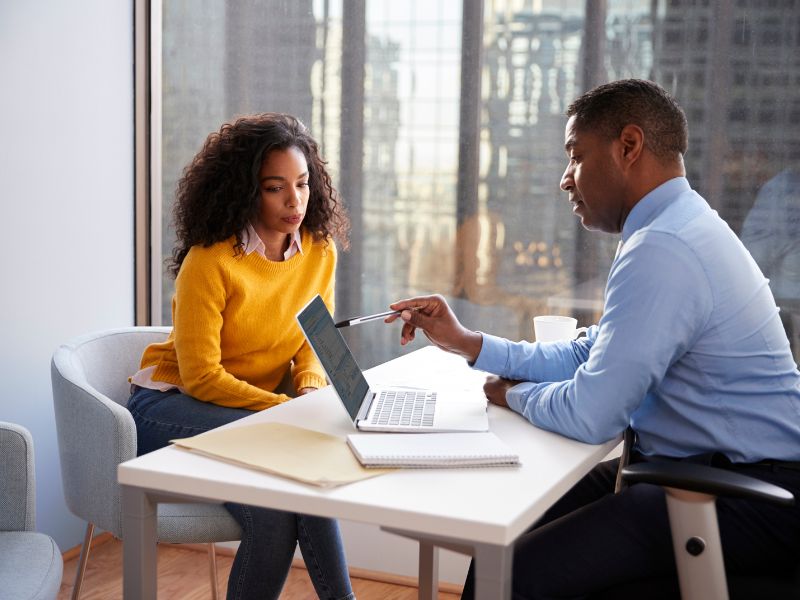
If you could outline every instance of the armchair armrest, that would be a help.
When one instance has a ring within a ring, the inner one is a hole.
[[[0,422],[0,508],[0,531],[33,531],[35,527],[35,500],[34,464],[32,438],[29,431],[23,427],[12,423]]]
[[[742,474],[713,467],[683,462],[644,462],[625,466],[622,471],[622,478],[629,483],[643,482],[718,496],[723,496],[762,500],[785,506],[792,506],[796,502],[793,494],[778,486]]]

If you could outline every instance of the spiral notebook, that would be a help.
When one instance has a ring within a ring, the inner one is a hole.
[[[366,467],[406,467],[425,468],[511,466],[520,464],[519,457],[510,447],[491,432],[461,432],[451,433],[351,434],[347,436],[347,443],[361,464]]]

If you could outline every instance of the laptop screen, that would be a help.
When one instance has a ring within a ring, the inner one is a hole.
[[[354,422],[361,404],[369,388],[368,384],[341,334],[337,328],[322,298],[318,295],[296,316],[300,325],[333,385]]]

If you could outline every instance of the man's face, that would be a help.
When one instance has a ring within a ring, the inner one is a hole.
[[[569,193],[569,200],[572,204],[573,212],[581,218],[582,225],[587,229],[615,233],[620,233],[627,213],[624,208],[623,179],[618,165],[614,158],[614,151],[618,149],[619,141],[605,139],[596,133],[578,131],[575,126],[575,117],[571,117],[566,125],[565,136],[565,148],[568,158],[568,164],[560,183],[561,189]]]

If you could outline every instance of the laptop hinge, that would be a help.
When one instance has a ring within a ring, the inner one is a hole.
[[[360,421],[364,421],[366,420],[376,395],[375,393],[370,390],[368,390],[364,398],[361,403],[361,406],[358,413],[356,417],[356,424]]]

